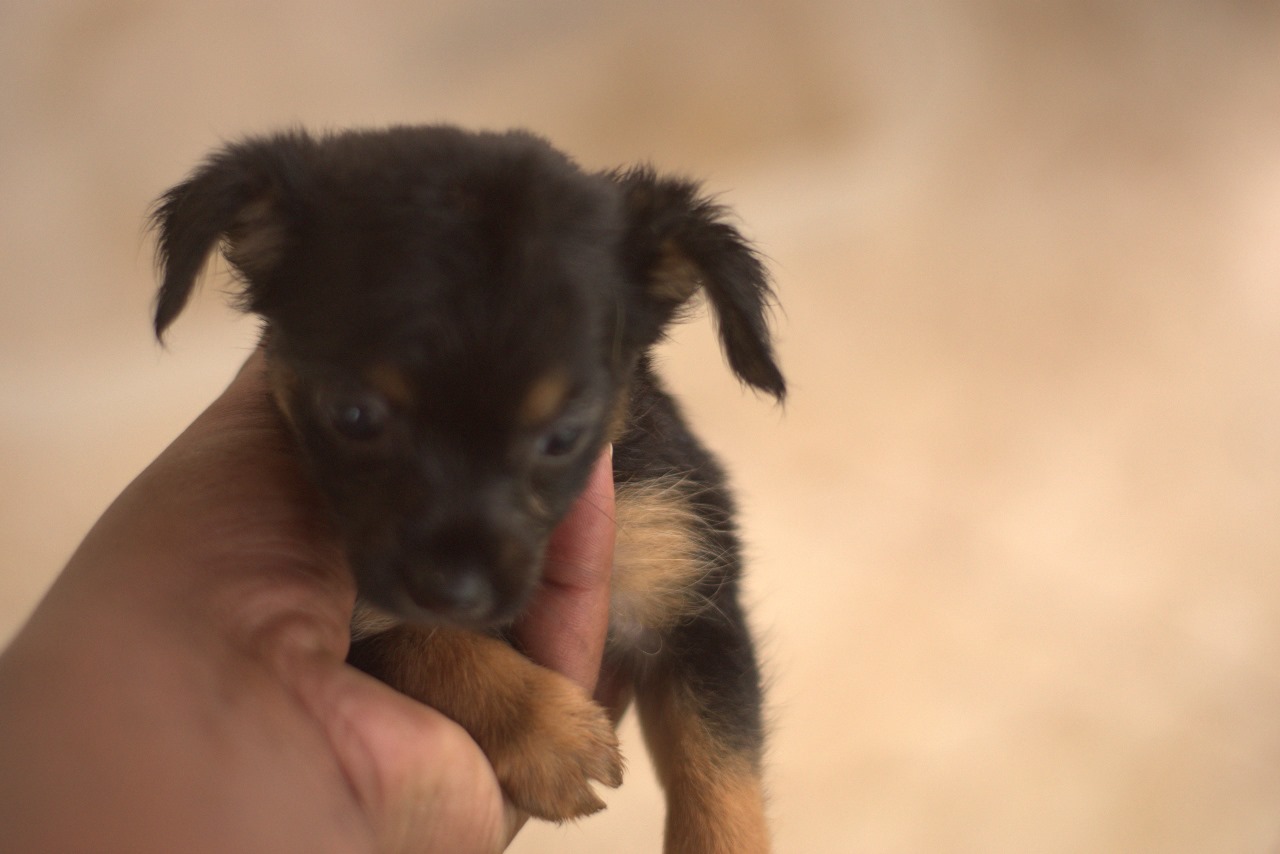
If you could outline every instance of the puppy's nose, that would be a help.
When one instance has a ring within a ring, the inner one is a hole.
[[[416,532],[405,540],[403,553],[407,559],[399,568],[404,592],[419,607],[443,619],[474,624],[489,624],[503,621],[514,616],[536,584],[538,565],[535,544],[525,542],[489,519],[463,519]]]
[[[420,567],[406,573],[405,586],[410,598],[420,607],[443,616],[477,619],[487,616],[494,604],[494,590],[485,567],[481,565],[456,564],[447,566],[432,566]]]

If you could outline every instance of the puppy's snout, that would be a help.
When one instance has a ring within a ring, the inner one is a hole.
[[[411,559],[401,572],[405,591],[418,607],[440,615],[470,621],[493,621],[513,616],[523,603],[537,569],[533,550],[506,534],[483,525],[454,525],[420,535],[411,551]]]
[[[404,583],[407,592],[416,605],[429,611],[441,614],[472,618],[484,618],[494,607],[494,590],[482,565],[437,565],[407,571]]]

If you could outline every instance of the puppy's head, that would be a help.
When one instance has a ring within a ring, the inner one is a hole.
[[[241,307],[263,317],[273,391],[339,521],[362,598],[401,618],[482,625],[506,622],[519,612],[536,586],[545,539],[583,486],[638,360],[700,288],[715,308],[728,361],[742,380],[780,398],[784,391],[765,324],[768,283],[751,249],[694,186],[643,170],[588,175],[541,140],[526,134],[470,134],[444,126],[313,137],[299,133],[253,139],[226,147],[159,201],[154,216],[163,280],[156,303],[155,329],[160,336],[182,309],[208,256],[219,245],[242,281]]]

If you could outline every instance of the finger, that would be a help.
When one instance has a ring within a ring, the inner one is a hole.
[[[295,671],[298,696],[323,727],[341,772],[369,825],[378,852],[402,853],[432,851],[491,854],[502,849],[515,832],[516,812],[504,799],[494,773],[482,751],[461,727],[432,708],[416,702],[351,667],[333,667],[331,662],[317,660],[315,670],[305,677]]]
[[[252,353],[225,391],[120,494],[91,530],[66,567],[62,588],[75,584],[113,602],[123,598],[130,611],[170,621],[194,608],[214,619],[221,635],[252,639],[271,654],[320,646],[345,655],[354,586],[336,533],[319,494],[306,477],[288,429],[272,405],[265,376],[265,360],[260,349]]]
[[[590,694],[598,680],[608,622],[609,590],[615,533],[611,448],[600,456],[584,490],[570,512],[553,533],[546,552],[543,583],[529,611],[519,621],[514,631],[523,650],[534,660],[567,676]]]
[[[192,427],[198,429],[208,427],[210,421],[218,423],[227,418],[244,419],[255,424],[263,415],[276,416],[270,400],[270,390],[267,376],[265,349],[258,345],[248,356],[219,396],[213,400],[201,415],[193,422]]]

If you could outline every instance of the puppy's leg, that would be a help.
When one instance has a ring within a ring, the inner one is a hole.
[[[667,796],[666,854],[764,854],[770,849],[761,779],[762,727],[759,676],[752,644],[740,611],[730,601],[723,611],[710,611],[668,633],[663,657],[641,678],[637,690],[637,702],[644,733]]]
[[[434,707],[464,727],[486,753],[504,790],[519,809],[540,818],[557,821],[588,815],[605,807],[590,785],[592,779],[614,787],[621,783],[622,765],[617,739],[606,712],[567,679],[528,660],[502,641],[479,633],[443,628],[430,629],[402,625],[353,643],[348,661],[409,696]]]

